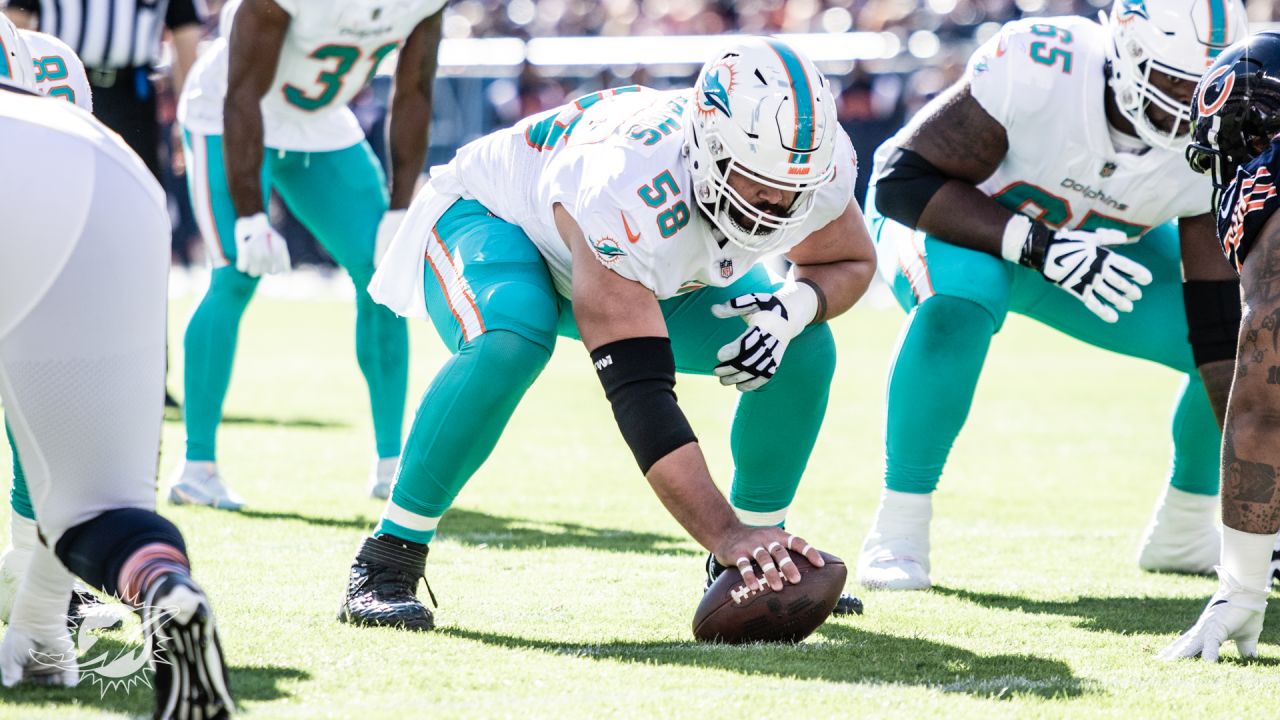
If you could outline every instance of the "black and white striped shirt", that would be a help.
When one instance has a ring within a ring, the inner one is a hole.
[[[39,30],[59,37],[74,50],[87,68],[98,70],[153,66],[159,60],[162,34],[165,27],[176,29],[194,23],[201,23],[208,13],[204,0],[10,0],[9,7],[34,13],[39,16]]]

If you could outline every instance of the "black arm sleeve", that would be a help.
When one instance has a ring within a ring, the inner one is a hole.
[[[898,148],[890,157],[876,183],[875,207],[882,215],[913,228],[917,227],[920,216],[933,196],[949,179],[940,170],[921,155],[909,149]]]
[[[697,440],[686,418],[678,405],[674,391],[675,377],[675,363],[669,338],[660,337],[640,337],[620,340],[598,347],[591,355],[620,430],[644,474],[658,461],[674,450]]]
[[[165,24],[170,30],[175,30],[191,24],[202,24],[208,15],[208,11],[203,0],[170,0],[166,13]]]
[[[1183,285],[1184,303],[1188,326],[1188,338],[1192,347],[1194,362],[1198,367],[1211,362],[1236,359],[1239,330],[1242,318],[1242,308],[1240,294],[1240,284],[1238,280],[1222,280],[1218,281],[1186,281]]]

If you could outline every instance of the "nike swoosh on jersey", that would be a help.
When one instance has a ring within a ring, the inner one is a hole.
[[[641,239],[641,235],[632,231],[626,218],[625,213],[620,213],[628,241],[633,244],[637,243]]]

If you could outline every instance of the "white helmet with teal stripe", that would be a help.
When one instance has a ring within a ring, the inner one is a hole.
[[[728,240],[746,249],[763,252],[778,247],[789,238],[787,231],[801,225],[814,206],[814,192],[833,178],[838,129],[835,105],[827,80],[811,61],[780,40],[769,37],[742,37],[716,55],[699,74],[685,118],[685,152],[697,202]],[[735,174],[795,196],[787,207],[756,207],[731,186],[728,180]]]
[[[1113,42],[1109,44],[1110,81],[1119,110],[1134,126],[1140,138],[1152,146],[1181,150],[1189,141],[1191,92],[1171,94],[1169,78],[1185,81],[1193,88],[1221,51],[1247,34],[1247,18],[1242,0],[1116,0],[1108,17],[1102,19],[1111,31]]]
[[[19,35],[15,26],[4,14],[0,12],[0,84],[16,86],[26,90],[35,90],[34,69],[29,50]]]

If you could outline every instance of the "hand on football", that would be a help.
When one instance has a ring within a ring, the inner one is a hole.
[[[717,561],[726,566],[733,566],[739,569],[745,585],[753,590],[761,589],[761,576],[773,591],[782,591],[784,579],[793,584],[800,583],[801,576],[787,550],[802,554],[815,567],[822,567],[825,563],[818,549],[800,537],[776,527],[751,527],[741,526],[737,531],[729,533],[714,551]]]
[[[1263,626],[1267,596],[1265,591],[1245,588],[1222,568],[1217,567],[1220,583],[1218,591],[1212,596],[1195,625],[1159,653],[1158,658],[1165,660],[1199,657],[1208,662],[1217,662],[1221,647],[1227,640],[1233,640],[1242,658],[1256,657],[1258,640]]]
[[[235,223],[236,269],[255,278],[268,273],[283,273],[290,270],[290,259],[286,243],[283,238],[273,229],[264,213],[258,213],[252,216],[238,218]]]

